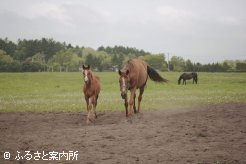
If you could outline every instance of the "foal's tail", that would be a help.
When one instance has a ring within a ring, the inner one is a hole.
[[[157,82],[168,82],[168,80],[160,76],[157,71],[152,68],[149,66],[147,66],[147,72],[151,80]]]

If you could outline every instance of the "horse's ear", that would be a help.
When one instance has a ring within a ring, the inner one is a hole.
[[[129,74],[129,70],[127,70],[126,73],[127,76]]]
[[[90,65],[87,65],[87,67],[84,65],[82,66],[84,70],[86,69],[90,69]]]
[[[119,75],[123,74],[122,73],[121,70],[118,70]]]
[[[82,68],[85,69],[87,68],[83,65]]]

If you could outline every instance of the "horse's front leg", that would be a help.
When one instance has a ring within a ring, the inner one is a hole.
[[[89,109],[88,108],[89,98],[85,96],[86,105],[87,113]]]
[[[134,96],[136,91],[136,87],[132,89],[131,88],[131,93],[129,102],[130,108],[129,116],[131,116],[133,113],[134,100]]]
[[[87,124],[88,124],[94,120],[92,119],[91,118],[91,111],[93,106],[94,98],[95,97],[89,97],[88,100],[87,109],[88,113],[87,118]]]
[[[86,105],[87,111],[87,116],[86,123],[89,124],[90,122],[90,118],[89,120],[90,114],[90,110],[89,97],[87,96],[85,96]]]
[[[126,117],[128,117],[128,101],[127,94],[125,98],[124,101],[125,99],[124,106],[125,104]]]

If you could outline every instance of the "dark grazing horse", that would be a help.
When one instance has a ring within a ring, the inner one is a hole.
[[[83,65],[83,71],[82,71],[84,78],[84,85],[83,90],[85,98],[88,115],[87,113],[87,124],[91,122],[96,118],[97,118],[96,110],[97,102],[100,91],[100,81],[98,76],[93,75],[93,74],[90,68],[90,65],[87,66],[87,67]],[[92,109],[93,107],[94,113],[94,118],[92,119],[90,115]]]
[[[196,72],[191,72],[193,73],[185,73],[181,74],[178,80],[178,84],[182,83],[181,82],[182,79],[183,81],[183,86],[185,84],[186,86],[186,80],[194,79],[193,80],[193,85],[195,81],[196,85],[198,81],[198,76]]]
[[[137,113],[135,102],[136,94],[136,90],[139,89],[138,104],[138,112],[140,112],[140,105],[144,91],[145,86],[149,75],[150,79],[156,82],[165,82],[169,81],[167,80],[162,77],[152,68],[146,64],[143,60],[139,59],[130,59],[123,65],[122,69],[119,70],[119,76],[120,74],[119,80],[121,95],[122,99],[126,100],[125,101],[125,105],[126,115],[127,117],[132,115],[133,114],[133,110],[134,108],[134,113]],[[128,90],[130,90],[130,98],[128,103],[127,93]],[[128,104],[130,105],[130,111],[128,114]]]

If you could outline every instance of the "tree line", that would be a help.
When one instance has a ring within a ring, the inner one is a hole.
[[[121,67],[122,63],[129,59],[137,57],[141,58],[154,68],[161,71],[192,71],[215,72],[238,71],[246,71],[246,60],[242,61],[230,61],[228,60],[221,63],[213,63],[209,64],[193,63],[190,61],[178,56],[173,56],[168,62],[164,53],[155,54],[134,48],[121,46],[108,47],[101,46],[97,49],[86,47],[73,46],[69,43],[56,41],[51,38],[44,38],[32,40],[20,39],[16,43],[6,38],[0,38],[0,72],[27,72],[48,71],[52,72],[73,71],[79,71],[79,68],[84,64],[90,64],[95,71],[115,71]]]

